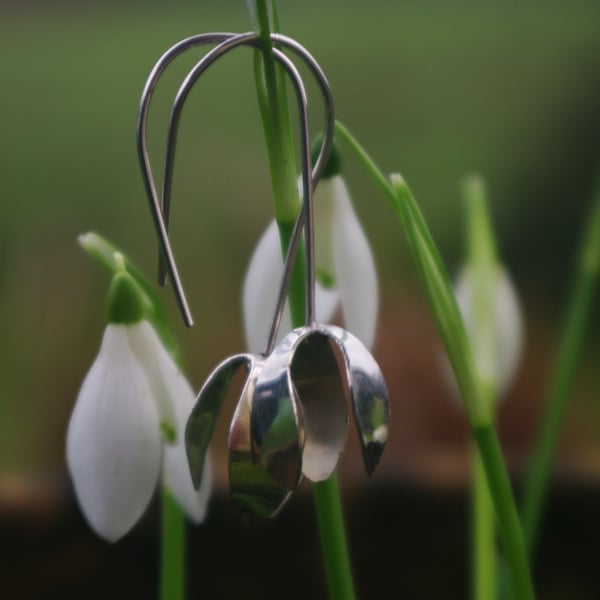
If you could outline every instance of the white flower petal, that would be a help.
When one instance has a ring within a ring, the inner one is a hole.
[[[272,221],[261,237],[254,251],[244,280],[242,304],[243,308],[243,317],[247,347],[251,353],[263,352],[270,329],[283,271],[283,262],[278,230],[275,221]],[[324,324],[330,321],[339,303],[339,292],[334,289],[326,289],[317,282],[315,289],[316,320]],[[277,341],[281,340],[285,334],[291,330],[291,319],[287,302],[283,313]]]
[[[274,312],[277,295],[283,270],[278,230],[275,221],[272,221],[261,237],[252,255],[244,281],[242,302],[245,333],[247,346],[250,352],[258,353],[263,351],[266,342]],[[290,326],[289,315],[287,309],[282,318],[281,329],[289,330]]]
[[[336,277],[334,259],[334,247],[332,241],[332,225],[335,218],[335,191],[336,187],[333,182],[340,177],[335,177],[332,179],[327,179],[321,180],[314,193],[314,221],[315,243],[315,260],[317,272],[324,273],[332,277],[335,283]]]
[[[500,384],[500,393],[504,393],[514,378],[522,355],[523,343],[523,322],[521,308],[513,285],[506,271],[502,269],[499,276],[496,300],[496,306],[498,327],[502,333],[498,341],[498,353],[500,358],[498,376]]]
[[[514,288],[504,268],[498,267],[494,280],[494,292],[492,296],[495,301],[495,321],[496,343],[495,353],[496,361],[492,368],[494,372],[490,376],[498,393],[499,397],[504,394],[512,382],[521,356],[523,341],[523,330],[520,306]],[[469,337],[473,341],[473,330],[474,324],[472,302],[473,298],[473,283],[468,267],[463,270],[454,289]],[[484,365],[478,364],[478,371],[491,370]],[[476,352],[474,360],[479,361],[479,356]]]
[[[165,425],[175,433],[176,439],[180,436],[177,427],[176,411],[175,406],[178,401],[177,392],[187,381],[169,353],[165,349],[161,341],[151,324],[146,321],[127,327],[129,342],[133,351],[145,370],[152,390],[152,396],[155,400],[162,425]]]
[[[131,529],[145,511],[154,491],[160,470],[161,446],[158,415],[145,372],[133,354],[128,343],[127,326],[110,324],[106,329],[99,354],[83,383],[69,424],[67,436],[67,461],[79,504],[91,527],[101,536],[110,541],[115,541]]]
[[[331,321],[337,308],[340,304],[340,293],[337,288],[331,289],[325,288],[318,282],[315,283],[315,318],[318,323],[327,324],[331,323]]]
[[[206,457],[200,489],[196,491],[193,486],[186,452],[184,431],[195,402],[194,392],[185,378],[181,377],[173,385],[172,393],[177,399],[175,406],[175,413],[178,435],[176,444],[165,444],[163,454],[163,482],[173,495],[178,503],[190,520],[196,523],[202,522],[205,517],[209,498],[212,488],[212,475],[210,453]]]
[[[320,185],[331,185],[331,194],[334,200],[334,210],[332,216],[332,241],[336,284],[340,292],[342,308],[346,329],[358,337],[367,348],[371,348],[375,338],[379,300],[376,268],[369,244],[353,209],[347,188],[341,176],[335,176],[331,180],[325,181]]]

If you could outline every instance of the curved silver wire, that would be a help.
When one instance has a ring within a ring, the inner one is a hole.
[[[234,33],[216,32],[195,35],[180,41],[168,49],[158,60],[151,71],[147,79],[141,96],[137,124],[137,144],[138,154],[142,167],[142,173],[148,194],[151,198],[157,198],[157,195],[152,174],[152,170],[147,150],[147,122],[151,98],[158,81],[170,63],[181,54],[188,50],[201,45],[219,43],[235,35]]]
[[[230,32],[214,32],[194,35],[180,41],[171,47],[159,58],[148,77],[141,96],[137,124],[137,148],[144,182],[151,204],[156,203],[162,204],[163,217],[166,230],[168,231],[169,219],[169,206],[165,206],[164,199],[159,203],[147,149],[147,124],[150,104],[154,90],[161,76],[172,61],[186,51],[202,45],[219,43],[237,35]],[[319,64],[305,47],[292,38],[278,33],[272,33],[271,40],[283,46],[297,54],[309,68],[315,77],[324,97],[327,118],[326,123],[326,133],[323,144],[313,169],[313,183],[316,187],[326,163],[324,157],[329,155],[330,147],[335,123],[333,98],[329,84]],[[158,280],[164,285],[164,276],[161,269]],[[252,45],[260,48],[260,44],[256,39]],[[155,223],[158,231],[160,227],[159,223]],[[166,186],[163,182],[163,191]]]
[[[155,228],[160,240],[167,236],[167,228],[161,216],[161,207],[155,185],[147,149],[147,123],[151,97],[159,79],[169,64],[183,52],[197,46],[218,43],[236,34],[221,32],[195,35],[182,40],[167,50],[159,59],[149,74],[141,96],[137,124],[137,147],[145,189],[149,200]],[[187,325],[191,326],[193,322],[185,296],[182,292],[182,286],[177,269],[170,272],[180,310]],[[174,264],[174,259],[170,246],[161,245],[163,254],[169,264]]]
[[[256,45],[257,34],[253,32],[231,37],[211,50],[188,74],[178,90],[173,106],[168,127],[163,196],[163,215],[167,229],[173,169],[176,151],[177,133],[184,104],[195,83],[206,70],[219,58],[240,45]],[[300,230],[306,220],[305,234],[306,256],[306,322],[311,325],[314,321],[314,256],[312,204],[312,192],[316,184],[314,180],[315,173],[313,171],[310,193],[304,200],[305,210],[301,211],[293,230],[284,266],[284,272],[279,291],[275,314],[267,341],[265,353],[269,353],[275,342],[284,306],[292,268],[299,242]],[[326,79],[313,58],[315,69],[320,75],[318,79],[326,100],[327,126],[323,144],[314,170],[318,176],[326,161],[333,136],[334,117],[332,96]],[[307,103],[306,94],[299,74],[292,62],[277,49],[273,49],[275,58],[280,61],[292,79],[299,102],[299,109],[301,116],[301,130],[309,135],[308,128],[308,114],[303,115],[304,108],[303,101]],[[307,146],[303,148],[302,165],[310,167],[310,141]],[[307,189],[308,182],[303,174],[303,188]]]
[[[240,45],[245,45],[257,39],[258,34],[254,32],[235,34],[220,43],[209,51],[188,73],[178,90],[172,107],[167,130],[167,147],[165,157],[162,193],[161,198],[162,213],[167,232],[169,228],[172,184],[179,124],[183,107],[194,84],[205,71],[217,60]],[[159,280],[163,277],[165,273],[159,272]]]
[[[165,52],[150,73],[142,95],[139,112],[137,133],[138,149],[146,189],[150,202],[152,214],[162,249],[173,284],[180,309],[188,326],[193,323],[168,239],[168,218],[170,203],[170,193],[176,141],[176,131],[183,104],[195,81],[211,64],[226,53],[239,45],[261,46],[256,32],[236,35],[225,33],[201,34],[183,40]],[[285,261],[284,273],[279,292],[276,311],[267,345],[267,351],[273,348],[285,302],[291,269],[297,250],[300,231],[305,220],[308,224],[305,229],[307,285],[306,316],[307,325],[314,323],[314,260],[312,192],[325,166],[333,138],[335,120],[332,93],[326,78],[317,62],[307,50],[296,41],[280,34],[272,34],[273,41],[290,49],[301,57],[315,76],[324,96],[326,111],[326,130],[323,143],[310,179],[303,175],[303,186],[308,193],[295,225]],[[222,42],[207,54],[191,71],[180,88],[172,112],[169,127],[168,148],[165,161],[165,176],[163,180],[163,210],[160,205],[154,184],[146,143],[147,119],[151,97],[158,80],[170,62],[186,50],[199,45]],[[307,99],[300,75],[293,64],[278,50],[274,48],[274,55],[282,64],[292,79],[299,102],[302,130],[304,134],[302,142],[303,164],[310,170],[310,145],[309,141]]]
[[[333,98],[328,81],[320,66],[311,54],[300,44],[292,38],[281,34],[271,34],[272,41],[286,47],[296,53],[305,63],[313,74],[322,93],[325,105],[326,122],[325,126],[326,132],[323,142],[313,169],[313,184],[316,188],[326,164],[325,158],[329,156],[331,143],[333,139],[335,123]],[[181,86],[178,93],[183,95],[179,109],[174,110],[178,100],[174,103],[169,128],[172,122],[175,132],[172,138],[168,140],[167,145],[161,202],[165,226],[168,232],[171,200],[171,193],[174,164],[177,131],[183,105],[196,79],[214,62],[209,59],[208,64],[204,68],[200,67],[206,57],[203,57],[189,73],[185,80],[189,82],[189,88],[184,92],[185,81]],[[235,38],[241,40],[230,47],[229,40],[225,40],[213,50],[218,54],[217,59],[234,47],[245,44],[260,48],[259,36],[254,31],[242,34],[231,35],[231,39]],[[159,280],[164,283],[164,264],[161,263]],[[222,47],[222,52],[217,49]]]

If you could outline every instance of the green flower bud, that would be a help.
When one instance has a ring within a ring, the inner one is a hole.
[[[335,140],[333,142],[328,160],[322,175],[322,179],[329,179],[341,173],[341,167],[342,165],[341,156]],[[323,134],[321,133],[316,136],[311,145],[311,159],[313,166],[316,162],[323,142]]]
[[[109,323],[118,324],[134,324],[143,320],[144,316],[144,305],[142,293],[138,285],[132,277],[125,271],[121,271],[114,276],[109,290],[108,301],[108,319]]]

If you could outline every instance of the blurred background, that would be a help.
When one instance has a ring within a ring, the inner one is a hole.
[[[205,31],[244,31],[253,27],[244,2],[0,2],[1,110],[0,333],[0,598],[153,598],[156,583],[158,510],[155,501],[143,522],[123,541],[111,547],[93,537],[78,511],[64,464],[65,429],[81,382],[97,352],[105,322],[108,276],[77,247],[76,235],[93,229],[117,243],[152,279],[157,247],[134,148],[137,105],[148,71],[163,51],[182,37]],[[463,176],[477,171],[486,178],[501,252],[521,295],[526,323],[526,347],[518,376],[499,412],[499,431],[518,491],[522,480],[552,366],[578,238],[597,182],[600,163],[600,5],[594,2],[355,2],[280,1],[282,31],[300,40],[320,62],[334,90],[338,115],[386,172],[400,171],[411,186],[451,273],[459,269],[464,248],[464,218],[458,187]],[[342,148],[347,182],[373,248],[380,275],[381,317],[374,353],[386,377],[394,409],[391,438],[377,473],[369,479],[363,472],[354,433],[339,469],[360,597],[461,598],[467,597],[469,444],[463,414],[453,400],[441,368],[441,350],[398,219],[350,153]],[[270,180],[253,84],[251,52],[238,51],[205,76],[190,97],[182,123],[174,190],[173,244],[196,321],[194,329],[184,329],[170,289],[160,292],[184,349],[189,377],[197,389],[216,361],[243,348],[240,308],[241,282],[252,247],[271,216]],[[225,439],[233,404],[226,408],[213,442],[218,482],[208,521],[190,533],[192,598],[325,598],[312,500],[306,485],[279,518],[253,530],[237,520],[226,493]],[[600,352],[598,310],[593,317],[565,422],[535,578],[542,598],[597,598],[600,582],[595,557],[600,525]],[[191,53],[161,81],[151,115],[150,147],[157,172],[161,163],[168,106],[182,77],[200,55]],[[316,133],[321,115],[317,99],[312,123]]]

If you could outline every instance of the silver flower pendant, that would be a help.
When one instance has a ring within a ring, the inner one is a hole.
[[[230,383],[237,370],[244,364],[247,376],[231,425],[229,435],[229,473],[232,497],[237,509],[244,515],[261,518],[271,517],[286,503],[303,476],[312,481],[324,481],[334,472],[345,445],[348,431],[347,401],[351,399],[366,472],[371,474],[378,463],[387,439],[390,411],[389,399],[381,371],[371,354],[356,337],[339,327],[316,325],[297,329],[287,334],[267,357],[248,354],[236,355],[225,360],[213,371],[200,392],[186,429],[186,443],[194,485],[200,484],[205,455],[214,425],[214,416],[218,413]]]
[[[387,439],[390,409],[386,388],[379,368],[370,353],[356,337],[341,328],[315,324],[315,290],[314,233],[312,198],[315,186],[327,162],[334,134],[335,120],[331,89],[319,65],[305,48],[290,38],[273,33],[273,41],[302,59],[316,79],[325,101],[326,128],[319,155],[312,170],[307,95],[301,78],[293,62],[276,46],[272,53],[289,77],[297,99],[300,119],[303,204],[290,240],[274,318],[264,354],[236,354],[221,362],[211,373],[200,391],[185,431],[186,448],[194,487],[199,487],[205,457],[221,407],[234,377],[240,368],[245,368],[246,376],[229,431],[229,475],[233,500],[240,512],[252,518],[270,518],[282,507],[296,489],[303,476],[313,481],[323,481],[331,475],[345,446],[348,428],[347,402],[351,400],[366,470],[370,474],[377,465]],[[145,185],[162,249],[162,256],[186,323],[191,326],[192,320],[169,243],[167,230],[173,165],[178,124],[183,105],[194,83],[208,67],[222,56],[240,46],[261,47],[258,33],[244,34],[203,34],[181,41],[166,52],[152,70],[143,93],[138,121],[138,145]],[[163,193],[159,200],[152,176],[146,144],[147,117],[150,99],[157,80],[173,59],[186,50],[205,43],[218,44],[190,70],[178,91],[169,122]],[[305,326],[288,333],[279,344],[275,342],[302,230],[305,236],[306,307]]]

